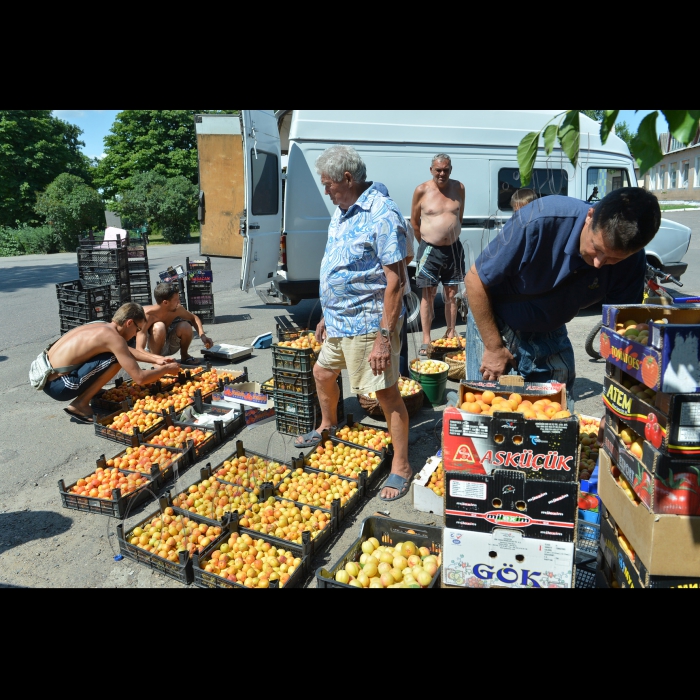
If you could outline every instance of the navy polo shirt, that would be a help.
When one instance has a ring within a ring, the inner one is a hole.
[[[489,243],[475,263],[481,281],[488,288],[494,313],[514,330],[526,332],[550,332],[572,320],[581,309],[600,302],[622,304],[641,303],[646,265],[643,250],[619,263],[598,269],[585,263],[579,253],[581,232],[591,204],[574,198],[554,195],[538,199],[516,212],[503,228],[501,233]],[[539,298],[513,302],[505,296],[543,294]],[[554,288],[572,275],[576,278],[560,290]]]

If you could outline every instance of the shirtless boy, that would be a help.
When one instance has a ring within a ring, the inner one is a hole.
[[[143,307],[147,319],[136,338],[136,348],[142,352],[147,350],[157,355],[174,355],[179,349],[181,356],[180,364],[199,366],[202,362],[190,356],[188,352],[193,336],[192,325],[196,326],[199,335],[206,348],[212,347],[213,343],[205,334],[200,318],[183,308],[180,303],[178,290],[170,284],[161,282],[155,287],[154,294],[156,304]]]
[[[97,392],[123,368],[136,383],[143,384],[152,383],[167,373],[176,374],[179,370],[178,364],[159,356],[144,353],[129,348],[127,344],[146,323],[144,310],[140,305],[130,302],[119,308],[110,323],[90,323],[71,330],[49,348],[48,357],[51,367],[70,368],[70,372],[50,374],[42,390],[49,396],[59,401],[73,400],[64,411],[81,423],[94,423],[90,402]],[[151,362],[157,365],[156,369],[142,370],[137,361]]]
[[[455,298],[459,285],[464,278],[465,265],[464,250],[459,239],[465,203],[465,189],[463,184],[450,178],[452,169],[450,156],[441,152],[434,157],[430,169],[432,179],[418,186],[413,194],[411,220],[419,246],[417,254],[416,283],[421,290],[421,317],[423,340],[419,354],[425,356],[429,352],[431,340],[431,325],[434,318],[434,301],[439,283],[443,283],[447,329],[444,338],[455,337],[457,312]]]

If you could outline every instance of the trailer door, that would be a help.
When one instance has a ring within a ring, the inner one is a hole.
[[[245,212],[241,220],[241,232],[243,236],[243,258],[241,270],[241,289],[248,292],[251,288],[269,283],[277,270],[280,246],[282,206],[280,138],[276,119],[272,110],[242,110],[243,148],[245,179]]]

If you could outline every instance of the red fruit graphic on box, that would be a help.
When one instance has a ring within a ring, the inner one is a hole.
[[[649,387],[653,389],[658,388],[659,380],[659,368],[658,363],[655,357],[648,355],[642,361],[641,373],[643,382]]]
[[[607,333],[601,332],[600,339],[600,354],[603,359],[607,359],[611,352],[611,347],[610,338]]]

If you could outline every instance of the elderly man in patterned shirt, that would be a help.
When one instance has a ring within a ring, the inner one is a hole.
[[[400,331],[403,320],[402,286],[407,278],[404,260],[406,256],[406,221],[383,185],[366,181],[366,167],[356,150],[347,146],[332,146],[316,160],[316,167],[326,193],[337,207],[330,224],[327,244],[320,271],[320,293],[324,315],[315,332],[319,342],[325,340],[313,372],[323,417],[320,428],[296,440],[297,447],[309,447],[320,443],[320,431],[336,426],[339,394],[336,380],[342,368],[348,370],[352,392],[361,394],[375,393],[387,419],[394,449],[392,472],[386,481],[380,497],[386,501],[396,500],[407,493],[413,473],[408,461],[408,415],[398,389],[400,342]]]

